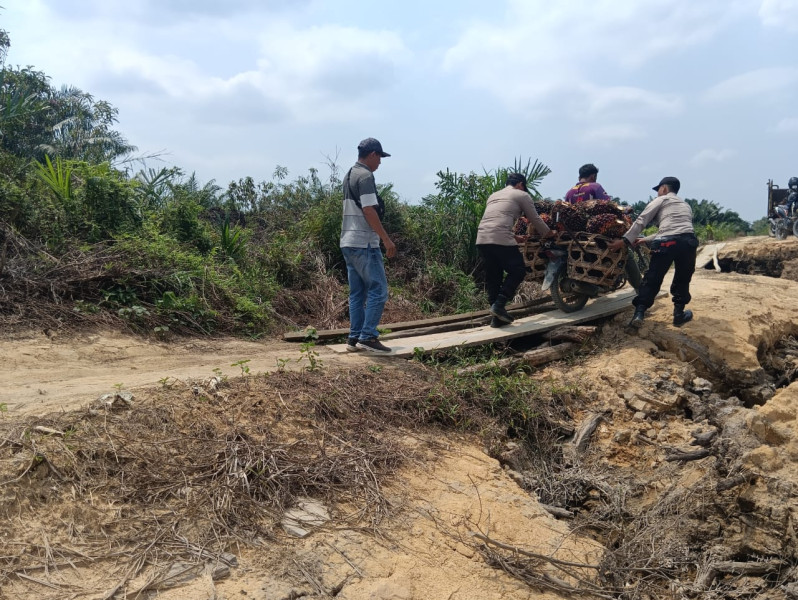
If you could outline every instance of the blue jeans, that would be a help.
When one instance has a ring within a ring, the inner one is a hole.
[[[355,248],[345,247],[341,249],[347,265],[348,280],[350,289],[349,301],[350,327],[349,337],[357,338],[362,340],[376,338],[380,335],[376,328],[382,316],[384,306],[388,298],[388,287],[385,272],[382,253],[379,247],[373,248]]]

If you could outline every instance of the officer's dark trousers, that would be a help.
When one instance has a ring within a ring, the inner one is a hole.
[[[698,245],[698,240],[694,234],[682,234],[674,236],[670,236],[655,240],[650,244],[651,252],[649,268],[645,274],[637,296],[633,299],[633,305],[647,309],[652,306],[656,297],[659,292],[664,278],[669,268],[673,265],[675,270],[670,291],[673,303],[677,305],[687,305],[691,299],[689,287],[695,268],[696,253]]]
[[[486,290],[490,304],[494,303],[498,295],[501,294],[510,302],[526,275],[526,268],[523,257],[517,245],[507,246],[492,244],[481,244],[476,246],[484,263],[486,282]],[[505,271],[507,275],[505,279],[504,275]]]

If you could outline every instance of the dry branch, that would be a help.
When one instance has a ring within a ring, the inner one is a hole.
[[[705,590],[710,587],[717,576],[723,574],[748,576],[755,575],[762,575],[779,572],[788,564],[784,561],[774,560],[768,561],[747,562],[733,561],[721,561],[710,563],[698,572],[695,582],[695,586],[697,590]]]
[[[684,461],[684,462],[703,459],[711,455],[712,453],[710,449],[703,448],[696,450],[686,450],[678,448],[671,448],[665,456],[665,460],[670,462],[677,461]]]
[[[493,370],[498,369],[503,372],[508,372],[519,365],[538,366],[553,361],[562,359],[578,348],[577,344],[571,342],[567,342],[550,347],[548,344],[526,352],[522,355],[498,360],[493,362],[474,365],[462,368],[457,371],[458,375],[479,373],[488,370]]]
[[[758,477],[752,473],[748,473],[746,474],[742,474],[719,481],[716,486],[716,490],[719,492],[727,491],[745,483],[754,483]]]
[[[574,518],[574,513],[565,509],[545,504],[540,504],[541,507],[552,515],[558,518]]]
[[[601,413],[594,413],[588,416],[579,427],[575,436],[572,442],[572,444],[578,452],[584,452],[589,444],[590,438],[597,428],[599,424],[610,411],[605,411]]]
[[[0,557],[0,580],[28,573],[43,562],[53,566],[61,560],[102,561],[125,554],[137,568],[122,574],[112,595],[129,582],[140,565],[215,562],[234,565],[236,558],[227,552],[232,543],[257,544],[270,539],[285,510],[294,505],[298,496],[312,496],[330,506],[346,506],[345,512],[334,515],[332,521],[376,529],[391,508],[382,491],[382,482],[409,453],[383,432],[385,415],[395,394],[399,406],[408,392],[398,383],[378,392],[382,414],[364,408],[364,373],[354,372],[331,380],[323,374],[284,373],[270,377],[258,402],[252,402],[251,387],[245,382],[225,381],[225,401],[196,401],[191,393],[178,397],[169,390],[169,400],[146,398],[129,411],[94,413],[84,410],[0,423],[0,440],[6,440],[1,466],[16,468],[13,478],[4,477],[4,491],[22,497],[29,493],[31,480],[46,478],[47,489],[71,498],[73,494],[96,499],[98,505],[115,506],[114,515],[89,510],[88,519],[95,519],[101,537],[79,541],[48,537],[37,552],[25,551],[34,546],[29,542],[18,549],[5,546]],[[12,522],[9,539],[25,539],[24,530],[15,530]],[[59,435],[30,435],[31,431],[46,433],[71,431],[67,439]],[[45,512],[50,505],[34,501],[33,506]],[[161,579],[150,579],[146,586],[162,585]],[[275,410],[263,410],[266,403],[273,402]],[[379,375],[384,384],[388,374]]]
[[[597,332],[597,326],[563,326],[546,333],[543,337],[550,341],[569,341],[582,344]]]

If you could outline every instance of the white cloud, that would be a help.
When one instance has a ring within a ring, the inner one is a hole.
[[[260,36],[260,55],[255,72],[240,73],[232,82],[247,81],[262,91],[264,95],[276,101],[281,100],[298,117],[317,118],[323,114],[327,119],[345,113],[348,118],[353,116],[377,95],[384,93],[395,85],[398,70],[411,56],[399,35],[390,31],[369,31],[334,25],[301,29],[285,26],[271,28]]]
[[[719,150],[707,148],[700,151],[691,158],[690,163],[695,166],[703,166],[712,163],[723,163],[737,154],[732,149],[723,149]]]
[[[798,68],[790,67],[770,67],[747,72],[730,78],[715,85],[707,90],[702,96],[705,101],[712,102],[725,102],[753,98],[757,98],[765,101],[798,85]]]
[[[605,117],[609,114],[617,114],[629,116],[635,112],[663,114],[675,114],[681,111],[683,107],[683,102],[677,95],[663,92],[651,92],[638,88],[623,86],[616,87],[597,88],[587,95],[588,111],[591,117]]]
[[[785,29],[791,32],[798,32],[798,1],[794,0],[762,0],[759,12],[760,19],[765,26]]]
[[[200,114],[218,107],[217,120],[241,123],[243,116],[308,122],[349,120],[379,111],[380,103],[373,99],[393,90],[402,69],[412,57],[400,36],[391,30],[339,25],[332,23],[302,25],[297,15],[286,14],[309,4],[309,0],[293,3],[283,0],[234,0],[222,10],[219,2],[178,0],[143,0],[140,4],[77,0],[71,18],[83,17],[82,29],[92,34],[77,37],[69,27],[62,27],[62,4],[53,0],[30,0],[23,10],[30,21],[40,23],[38,36],[49,41],[47,45],[26,44],[26,64],[46,65],[46,72],[68,73],[68,82],[118,106],[130,103],[126,95],[135,96],[139,102],[167,103],[179,108],[181,118],[190,117],[196,105]],[[191,3],[191,18],[182,20],[158,19],[163,11],[173,12]],[[141,11],[141,19],[129,18],[131,12]],[[17,50],[12,29],[12,53]]]
[[[82,64],[102,74],[101,81],[109,82],[127,80],[135,81],[139,90],[161,90],[174,100],[183,100],[183,111],[190,111],[193,105],[220,106],[217,118],[240,121],[243,113],[264,112],[276,117],[282,115],[305,121],[352,119],[359,111],[368,112],[368,100],[394,86],[398,66],[408,59],[409,54],[398,35],[385,31],[366,31],[332,25],[299,29],[283,24],[251,32],[256,44],[253,68],[228,75],[218,74],[203,62],[202,57],[188,54],[181,57],[168,53],[151,53],[122,40],[110,46],[115,49],[104,54],[93,48],[85,51],[99,57]],[[257,111],[258,96],[265,107]],[[198,28],[193,34],[201,36],[207,33]],[[368,69],[363,66],[363,56],[368,56]]]
[[[785,118],[779,121],[779,122],[774,129],[777,133],[792,134],[798,133],[798,117],[793,117],[791,118]]]
[[[580,138],[584,143],[599,144],[609,146],[614,145],[615,143],[644,138],[646,133],[640,128],[628,125],[621,124],[619,125],[608,125],[600,127],[590,128],[583,130],[580,134]]]
[[[466,28],[457,42],[445,53],[443,69],[461,76],[466,85],[494,95],[511,109],[520,112],[533,112],[549,106],[567,107],[567,114],[606,118],[625,112],[648,116],[670,115],[680,111],[683,105],[678,97],[618,84],[651,59],[686,55],[691,48],[710,39],[731,20],[750,7],[750,0],[575,0],[555,3],[540,0],[510,0],[507,11],[498,23],[475,23]],[[517,74],[519,81],[513,80],[512,74]]]

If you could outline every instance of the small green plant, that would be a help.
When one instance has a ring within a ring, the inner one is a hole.
[[[227,216],[219,229],[220,239],[219,244],[224,253],[235,261],[239,261],[243,257],[245,249],[245,244],[246,240],[244,236],[244,230],[236,225],[231,226],[229,218]]]
[[[123,389],[124,385],[123,383],[115,383],[113,386],[116,391],[119,392]]]
[[[281,373],[285,371],[285,368],[287,364],[291,361],[291,359],[283,358],[278,358],[276,361],[277,366],[277,370]]]
[[[223,382],[227,380],[227,376],[223,373],[222,369],[218,367],[217,367],[213,369],[213,371],[214,375],[221,381]]]
[[[381,372],[383,368],[381,366],[377,365],[371,365],[367,368],[372,372],[375,373],[379,373]]]
[[[313,326],[308,326],[304,332],[304,338],[306,342],[315,341],[319,340],[319,336],[317,330]]]
[[[323,364],[315,347],[315,343],[311,341],[302,343],[300,350],[301,355],[299,361],[307,358],[308,364],[305,368],[309,371],[316,371],[322,368]]]
[[[159,382],[162,386],[164,388],[171,389],[174,385],[174,384],[178,382],[178,379],[166,376],[160,379],[159,378]]]
[[[150,314],[147,308],[138,305],[134,305],[130,307],[125,307],[121,308],[117,311],[119,316],[125,319],[134,320],[142,319]]]
[[[422,347],[414,347],[413,351],[413,355],[412,359],[418,362],[423,362],[425,354],[424,348]]]
[[[0,403],[0,413],[4,413],[8,411],[8,408],[7,403]]]
[[[92,303],[87,302],[83,300],[77,300],[73,307],[73,311],[79,314],[95,314],[99,312],[100,308],[96,305]]]
[[[241,371],[241,376],[246,377],[250,372],[248,364],[251,359],[243,359],[230,364],[234,367],[236,366],[240,367]]]
[[[72,200],[72,173],[71,168],[57,156],[55,164],[52,163],[49,156],[45,154],[45,165],[34,160],[35,170],[40,180],[47,184],[57,197],[66,205],[70,204]]]

